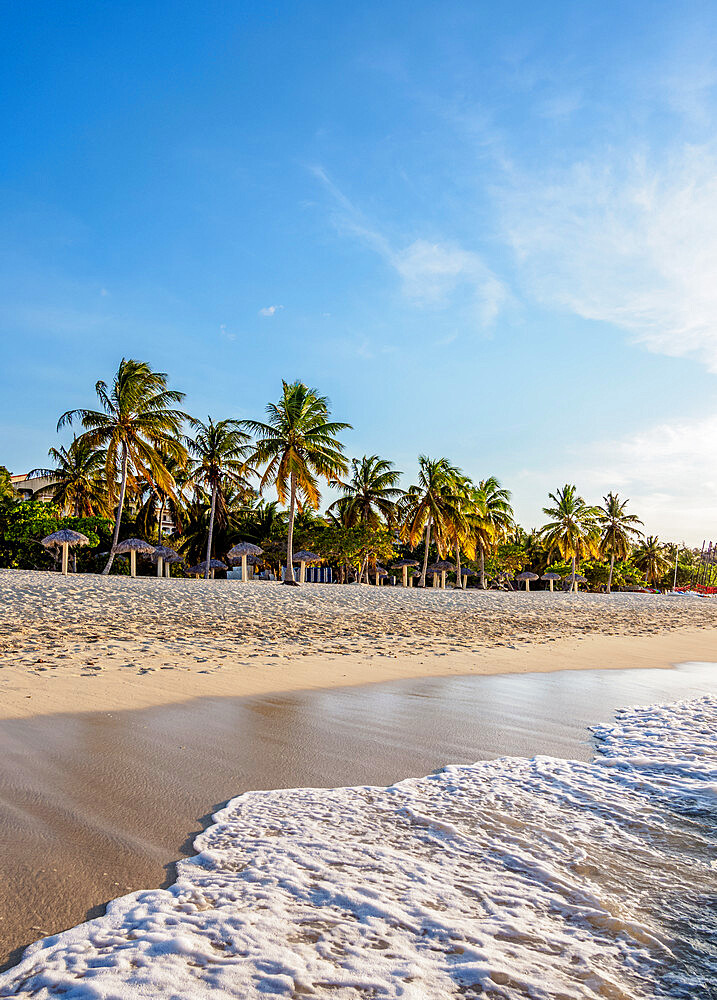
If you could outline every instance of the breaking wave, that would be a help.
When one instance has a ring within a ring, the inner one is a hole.
[[[294,998],[494,998],[542,1000],[715,997],[717,979],[717,872],[714,857],[717,811],[717,696],[619,712],[615,725],[593,729],[599,752],[592,764],[542,757],[531,760],[512,758],[444,768],[440,773],[390,786],[250,792],[231,801],[195,841],[197,856],[179,863],[177,881],[170,889],[136,892],[109,903],[106,915],[30,946],[18,966],[0,977],[0,997],[66,998]]]

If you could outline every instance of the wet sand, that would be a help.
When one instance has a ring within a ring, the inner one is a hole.
[[[678,669],[599,670],[406,680],[391,683],[239,698],[207,697],[136,710],[51,714],[0,720],[0,918],[1,962],[11,965],[26,944],[99,913],[108,900],[129,891],[173,882],[173,860],[192,852],[192,837],[206,825],[212,812],[229,798],[249,789],[387,783],[406,777],[423,775],[443,765],[512,754],[530,756],[541,753],[588,760],[593,753],[586,725],[610,720],[616,707],[677,699],[717,690],[717,664],[684,666]]]

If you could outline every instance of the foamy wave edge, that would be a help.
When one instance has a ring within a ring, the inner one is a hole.
[[[686,920],[714,879],[705,831],[717,815],[717,696],[620,711],[614,725],[593,728],[601,752],[592,764],[541,757],[530,760],[514,758],[447,767],[436,774],[390,786],[250,792],[231,800],[195,842],[196,856],[178,863],[178,880],[168,889],[132,893],[108,904],[106,915],[29,946],[19,965],[0,977],[0,997],[63,997],[73,1000],[141,998],[268,997],[405,998],[484,996],[544,1000],[598,997],[615,1000],[664,994],[678,996],[699,985],[702,972],[681,955],[671,916]]]

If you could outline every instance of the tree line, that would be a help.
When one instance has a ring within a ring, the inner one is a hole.
[[[51,477],[50,505],[16,502],[7,477],[0,476],[0,563],[5,565],[42,564],[43,554],[32,548],[28,533],[54,522],[89,530],[93,545],[107,544],[102,574],[113,572],[116,545],[131,533],[172,545],[189,563],[203,560],[208,577],[212,558],[224,559],[235,541],[248,540],[261,544],[265,564],[277,567],[285,560],[287,583],[293,583],[292,567],[297,543],[336,567],[340,581],[363,580],[393,561],[416,562],[417,586],[423,586],[436,565],[455,573],[458,584],[466,572],[474,575],[480,588],[509,584],[521,570],[558,572],[574,589],[581,576],[592,588],[664,583],[678,552],[642,530],[642,522],[617,493],[608,492],[601,505],[589,505],[571,483],[550,493],[544,511],[548,521],[541,528],[526,532],[515,521],[510,492],[493,475],[476,482],[445,457],[419,456],[417,481],[403,490],[400,470],[378,454],[348,459],[340,436],[351,426],[332,417],[328,399],[302,382],[283,382],[280,398],[267,406],[264,420],[196,418],[181,410],[185,394],[169,387],[168,374],[154,371],[146,362],[123,358],[111,383],[96,382],[97,408],[74,408],[61,415],[56,429],[71,426],[76,432],[70,445],[49,448],[52,464],[29,475]],[[681,577],[687,574],[696,553],[684,549],[677,566]],[[321,514],[322,484],[336,495]],[[168,515],[174,527],[170,539],[163,538],[162,526]],[[83,568],[98,568],[91,553],[81,557]],[[271,489],[277,500],[265,499]]]

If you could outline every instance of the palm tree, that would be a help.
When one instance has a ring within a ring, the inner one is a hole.
[[[514,522],[514,516],[511,504],[511,492],[501,486],[496,477],[492,476],[480,481],[473,494],[470,521],[480,559],[480,588],[486,590],[485,565],[485,553],[493,550],[497,543],[505,538]]]
[[[282,382],[282,395],[278,403],[267,405],[268,422],[245,420],[241,423],[257,437],[252,460],[266,466],[260,482],[261,492],[271,483],[275,487],[280,503],[290,506],[287,541],[287,563],[284,583],[293,585],[293,535],[296,510],[302,511],[305,505],[317,510],[320,502],[319,477],[330,483],[338,482],[341,475],[345,475],[348,469],[343,453],[343,446],[336,436],[342,431],[351,428],[351,424],[330,420],[329,400],[297,380],[293,383]]]
[[[461,547],[465,549],[469,558],[473,558],[475,554],[475,546],[470,521],[473,510],[473,496],[475,488],[471,480],[455,469],[452,479],[451,488],[447,493],[446,522],[446,534],[455,552],[457,586],[461,587]]]
[[[460,472],[445,458],[433,459],[420,454],[418,483],[411,486],[402,499],[401,508],[405,516],[403,532],[412,548],[416,546],[425,531],[425,552],[419,586],[425,587],[429,548],[434,531],[439,554],[443,556],[449,534],[449,526],[455,489],[455,478]]]
[[[105,464],[109,503],[117,501],[112,547],[102,575],[109,575],[118,541],[122,514],[128,482],[134,487],[140,478],[170,491],[173,487],[172,479],[164,464],[163,453],[180,460],[187,455],[180,438],[181,426],[187,415],[173,406],[182,402],[185,394],[167,388],[168,378],[166,373],[154,372],[146,362],[122,358],[110,389],[102,379],[94,385],[102,410],[80,408],[63,413],[58,422],[58,430],[78,418],[86,431],[80,438],[92,448],[104,448],[106,457]],[[117,480],[119,476],[119,494],[117,498]]]
[[[396,517],[396,503],[404,492],[397,486],[401,473],[393,468],[393,463],[376,455],[351,460],[352,475],[348,483],[336,482],[343,495],[329,506],[328,511],[342,509],[344,523],[348,526],[363,524],[375,527],[393,525]]]
[[[246,496],[252,491],[246,477],[252,471],[248,464],[250,438],[241,428],[239,420],[226,419],[215,422],[209,416],[206,423],[190,417],[190,422],[195,432],[194,437],[186,437],[185,441],[190,457],[190,481],[205,488],[211,496],[206,555],[205,579],[209,579],[215,521],[219,521],[222,528],[226,527],[227,521],[226,488],[230,484]]]
[[[575,485],[567,484],[562,488],[548,495],[554,506],[543,508],[543,512],[553,519],[540,530],[551,554],[556,549],[563,559],[572,559],[571,590],[575,590],[576,560],[586,555],[596,554],[598,550],[600,508],[588,505],[582,497],[578,495]]]
[[[70,512],[76,517],[104,515],[107,511],[107,490],[105,474],[106,453],[93,447],[86,439],[74,437],[69,447],[49,448],[48,455],[55,463],[54,468],[39,468],[31,471],[27,477],[45,477],[54,480],[51,484],[38,491],[39,495],[48,496],[65,511]]]
[[[623,560],[627,558],[631,549],[632,542],[640,537],[642,533],[636,526],[644,524],[636,515],[627,513],[626,508],[629,500],[620,501],[619,494],[608,493],[604,498],[604,506],[601,510],[598,519],[602,533],[600,540],[600,550],[603,555],[610,554],[610,566],[607,587],[607,593],[611,593],[611,586],[613,577],[614,565],[616,558]]]
[[[637,547],[633,558],[636,566],[645,573],[647,585],[651,583],[656,586],[669,567],[670,563],[666,551],[665,545],[659,541],[658,536],[649,536]]]
[[[136,517],[136,527],[146,536],[153,534],[156,525],[158,543],[162,542],[162,529],[165,513],[169,513],[177,531],[181,529],[184,509],[186,505],[184,490],[188,484],[189,474],[186,460],[181,462],[168,455],[163,455],[163,463],[173,480],[173,489],[168,490],[157,484],[145,484],[142,493],[143,500]]]

